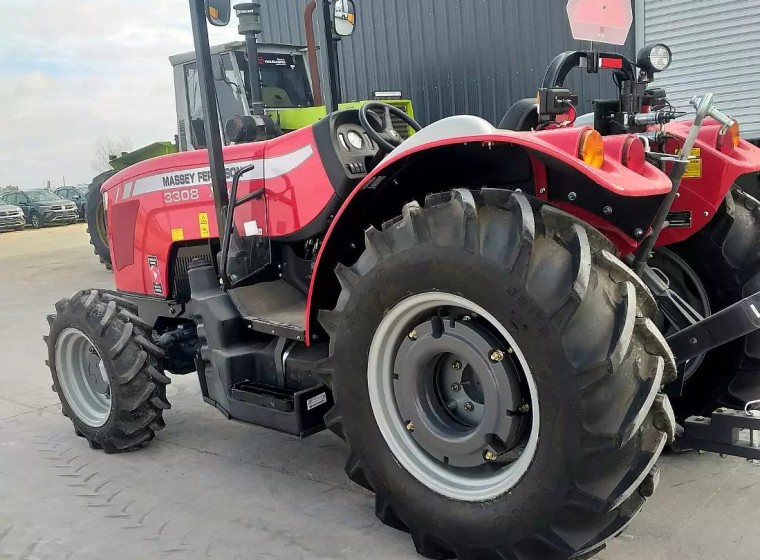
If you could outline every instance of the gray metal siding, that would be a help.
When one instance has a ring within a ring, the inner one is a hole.
[[[358,27],[354,36],[341,41],[340,56],[343,100],[367,99],[374,90],[398,89],[413,100],[417,119],[425,124],[453,114],[476,114],[496,124],[512,103],[524,97],[534,97],[550,61],[559,52],[588,46],[572,39],[565,9],[566,0],[357,0]],[[261,0],[265,30],[261,41],[303,44],[303,8],[306,0]],[[571,75],[567,85],[583,99],[580,111],[590,111],[590,99],[617,96],[609,72],[593,76],[576,69]],[[622,47],[603,45],[603,49],[633,55],[634,34],[631,30],[628,42]],[[317,43],[323,42],[320,29]]]
[[[643,21],[643,34],[640,43],[664,42],[673,50],[673,61],[671,67],[656,78],[655,85],[665,88],[672,103],[678,107],[687,107],[692,96],[711,91],[715,94],[718,107],[739,120],[743,136],[750,138],[760,138],[760,64],[758,60],[760,40],[760,0],[643,0],[639,5],[639,16]]]

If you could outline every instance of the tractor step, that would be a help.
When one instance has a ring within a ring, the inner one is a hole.
[[[676,439],[680,448],[694,449],[727,455],[741,457],[752,460],[760,460],[760,413],[753,411],[748,412],[724,408],[719,408],[710,417],[694,416],[688,418],[684,424],[683,434]]]
[[[283,280],[268,282],[263,282],[248,286],[230,289],[228,293],[232,301],[249,327],[255,331],[301,341],[305,340],[305,321],[306,297],[298,290]]]
[[[300,437],[306,437],[324,429],[323,415],[334,404],[330,389],[322,385],[298,391],[256,383],[251,381],[243,381],[232,386],[230,393],[229,410],[225,412],[229,417]]]

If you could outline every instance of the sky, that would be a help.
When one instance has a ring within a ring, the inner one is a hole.
[[[172,141],[176,131],[173,78],[168,56],[193,50],[188,0],[0,0],[0,187],[11,185],[28,188],[45,186],[49,180],[53,187],[68,184],[89,183],[95,174],[92,165],[95,143],[101,138],[128,138],[135,148],[157,141]],[[217,44],[240,39],[234,22],[228,27],[210,29],[211,43]]]

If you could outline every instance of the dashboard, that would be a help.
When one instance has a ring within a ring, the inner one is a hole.
[[[378,145],[372,141],[360,123],[358,109],[347,109],[332,113],[312,126],[318,150],[331,182],[338,196],[343,199],[360,180],[368,175],[368,166],[380,151]]]
[[[377,145],[373,142],[360,124],[348,123],[338,126],[335,133],[341,159],[348,174],[354,176],[363,176],[367,174],[366,162],[368,158],[374,157],[378,150]]]

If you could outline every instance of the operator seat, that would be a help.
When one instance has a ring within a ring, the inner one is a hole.
[[[518,101],[511,106],[500,122],[497,128],[504,130],[523,131],[530,131],[538,126],[538,112],[535,98],[527,98]]]

